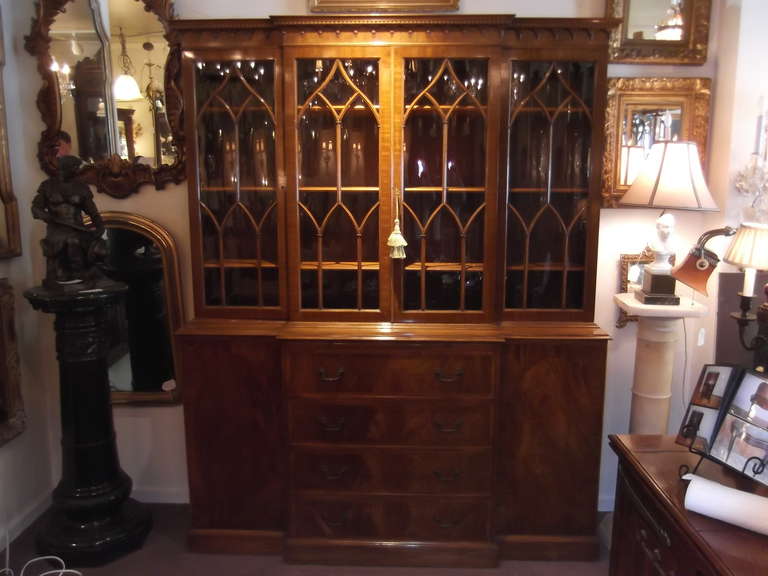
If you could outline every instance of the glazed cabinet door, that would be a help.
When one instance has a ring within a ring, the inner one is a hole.
[[[270,318],[285,317],[285,279],[282,237],[283,206],[280,180],[282,157],[280,67],[277,52],[264,49],[250,54],[214,51],[185,52],[184,71],[188,100],[193,101],[187,113],[187,124],[191,142],[190,151],[191,172],[198,197],[190,202],[190,214],[195,286],[195,302],[198,315],[230,315]]]
[[[505,163],[505,180],[506,252],[504,262],[503,304],[505,319],[525,319],[592,320],[594,304],[594,279],[597,226],[599,214],[599,159],[601,155],[602,108],[603,97],[597,87],[605,73],[604,65],[593,61],[537,60],[509,60],[505,71],[509,85]]]
[[[323,46],[286,48],[287,161],[289,169],[289,198],[288,239],[291,265],[290,306],[292,316],[301,319],[389,319],[390,282],[389,263],[384,246],[383,225],[389,218],[388,200],[391,177],[390,110],[390,65],[387,51],[375,48]]]
[[[432,48],[405,48],[395,51],[395,79],[403,79],[394,86],[396,112],[395,139],[398,152],[397,178],[398,182],[396,200],[408,246],[405,260],[398,263],[399,281],[396,286],[399,319],[431,318],[458,321],[478,321],[491,318],[493,305],[497,192],[496,142],[499,136],[500,83],[498,71],[500,64],[493,49]]]

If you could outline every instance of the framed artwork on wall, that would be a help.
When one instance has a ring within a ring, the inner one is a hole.
[[[14,297],[13,290],[7,279],[1,277],[0,282],[0,446],[14,438],[24,430],[26,421],[20,387],[19,359],[16,339],[14,317]]]
[[[4,42],[2,34],[2,15],[0,12],[0,258],[7,258],[21,255],[21,247],[17,201],[13,192],[11,175],[7,129],[3,77],[5,62]]]

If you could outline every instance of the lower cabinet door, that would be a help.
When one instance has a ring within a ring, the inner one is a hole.
[[[313,495],[295,494],[292,503],[291,536],[302,538],[342,538],[376,540],[452,541],[489,540],[489,515],[490,503],[488,498],[373,496],[369,495],[351,496]]]

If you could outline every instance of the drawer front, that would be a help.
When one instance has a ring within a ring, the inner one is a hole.
[[[292,453],[292,476],[295,488],[301,490],[417,493],[436,494],[490,494],[492,469],[491,450],[487,448],[455,450],[417,450],[378,448],[374,447],[362,449],[338,449],[295,447]]]
[[[367,402],[345,401],[330,402],[306,399],[295,399],[290,404],[290,438],[293,443],[342,443],[424,445],[490,445],[492,429],[491,402],[467,400],[448,402],[407,399],[380,400]]]
[[[488,397],[492,395],[497,371],[497,353],[492,346],[426,345],[405,346],[401,345],[366,345],[363,349],[359,344],[313,345],[294,344],[288,347],[287,378],[289,394],[331,394],[340,393],[413,396],[426,395],[476,395]]]
[[[316,538],[340,538],[430,541],[484,540],[489,538],[489,519],[490,503],[488,499],[412,497],[408,498],[370,496],[354,498],[312,497],[296,496],[292,504],[291,535],[295,537]]]

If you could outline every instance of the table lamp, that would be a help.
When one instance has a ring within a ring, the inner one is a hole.
[[[620,201],[621,205],[652,208],[706,211],[718,211],[717,206],[708,189],[703,174],[696,145],[692,142],[665,142],[654,143],[638,176]],[[673,237],[675,221],[673,214],[663,212],[656,223],[656,237],[649,242],[649,247],[654,256],[654,262],[646,266],[643,276],[642,288],[635,293],[636,298],[645,304],[679,305],[680,300],[675,294],[675,278],[671,275],[672,266],[669,260],[674,251]]]
[[[764,368],[767,362],[763,350],[768,342],[768,302],[764,302],[758,309],[757,314],[751,313],[751,308],[754,297],[754,289],[756,270],[768,270],[768,225],[759,223],[744,222],[738,229],[724,257],[724,261],[744,269],[744,280],[743,287],[740,293],[740,312],[735,312],[730,315],[738,321],[740,340],[745,349],[755,352],[754,366]],[[757,321],[758,329],[757,335],[747,344],[744,334],[747,327],[752,321]]]

